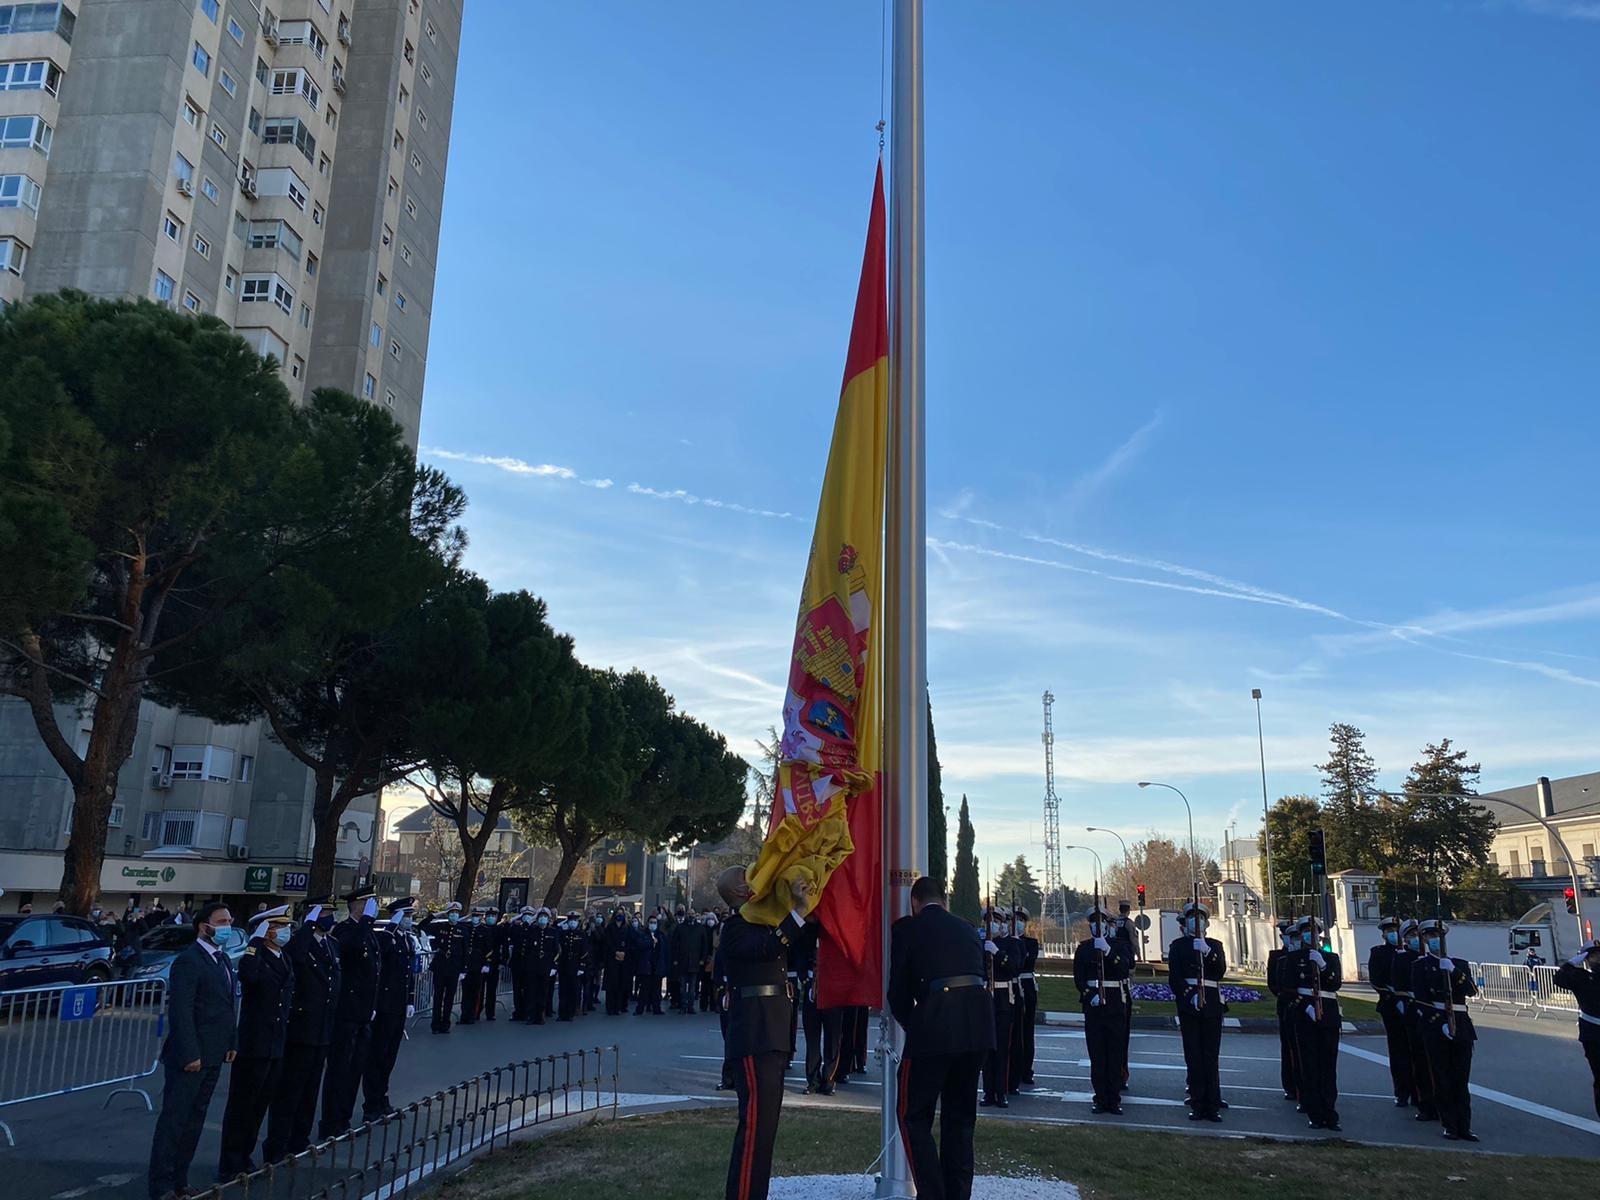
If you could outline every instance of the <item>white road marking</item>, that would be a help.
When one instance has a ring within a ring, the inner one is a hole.
[[[1600,1135],[1600,1121],[1582,1117],[1504,1092],[1470,1083],[1469,1088],[1472,1095],[1575,1129],[1594,1134]],[[1341,1045],[1340,1049],[1344,1053],[1388,1067],[1388,1056],[1347,1045]]]
[[[1129,1067],[1135,1069],[1178,1072],[1187,1071],[1187,1066],[1176,1064],[1154,1064],[1129,1061]],[[1076,1061],[1075,1065],[1082,1067],[1092,1066],[1089,1058],[1082,1058]],[[1219,1073],[1242,1073],[1241,1069],[1219,1067]]]

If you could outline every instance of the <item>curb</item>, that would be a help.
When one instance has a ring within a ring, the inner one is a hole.
[[[1245,1018],[1223,1017],[1223,1029],[1249,1034],[1278,1034],[1279,1022],[1273,1018],[1249,1017]],[[1065,1012],[1051,1011],[1038,1013],[1036,1024],[1053,1027],[1082,1028],[1084,1023],[1082,1012]],[[1157,1016],[1137,1016],[1131,1019],[1131,1028],[1141,1030],[1179,1030],[1178,1018],[1174,1015],[1169,1017]],[[1362,1020],[1354,1022],[1346,1020],[1341,1023],[1341,1033],[1355,1035],[1383,1033],[1382,1022]]]

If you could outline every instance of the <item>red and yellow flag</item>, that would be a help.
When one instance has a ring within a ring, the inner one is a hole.
[[[747,919],[777,924],[789,907],[789,882],[802,875],[812,880],[813,905],[825,932],[819,946],[819,1003],[826,1007],[880,1004],[882,983],[881,722],[882,563],[888,391],[888,341],[884,185],[880,161],[843,383],[803,590],[784,703],[778,784],[768,837],[749,877],[755,897],[742,909]]]

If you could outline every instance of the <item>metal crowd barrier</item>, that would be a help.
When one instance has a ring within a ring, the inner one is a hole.
[[[1554,979],[1557,968],[1552,966],[1538,966],[1530,968],[1524,965],[1492,963],[1468,963],[1479,993],[1470,1002],[1483,1007],[1503,1006],[1521,1012],[1531,1012],[1535,1019],[1546,1013],[1574,1015],[1579,1011],[1574,994],[1555,986]]]
[[[618,1101],[619,1048],[615,1045],[513,1063],[487,1071],[414,1103],[389,1116],[313,1146],[301,1154],[190,1196],[194,1200],[391,1200],[432,1183],[439,1172],[454,1162],[509,1145],[516,1132],[569,1117],[607,1113],[615,1120]]]
[[[0,1108],[112,1084],[131,1084],[156,1072],[165,1028],[166,980],[157,978],[78,985],[60,985],[0,992]],[[120,1094],[137,1095],[152,1112],[151,1096],[143,1087],[121,1086],[106,1096],[105,1107]],[[0,1129],[10,1147],[16,1145],[10,1126],[0,1119]]]

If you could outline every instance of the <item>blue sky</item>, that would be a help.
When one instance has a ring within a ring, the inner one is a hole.
[[[931,3],[926,30],[931,683],[948,799],[970,798],[982,857],[1040,856],[1041,692],[1053,689],[1064,836],[1096,823],[1133,835],[1182,829],[1182,806],[1132,785],[1151,777],[1185,788],[1203,840],[1259,824],[1260,786],[1251,687],[1262,687],[1271,794],[1312,789],[1330,721],[1358,723],[1392,786],[1426,743],[1448,735],[1483,761],[1486,787],[1595,769],[1600,752],[1600,337],[1599,157],[1591,117],[1600,101],[1600,3],[1390,0],[1336,5]],[[526,4],[468,5],[422,436],[425,454],[469,489],[470,564],[499,587],[538,591],[589,662],[644,667],[743,751],[778,717],[793,620],[840,377],[874,165],[880,90],[880,6],[869,3]],[[1067,855],[1066,876],[1087,879],[1087,856]]]

